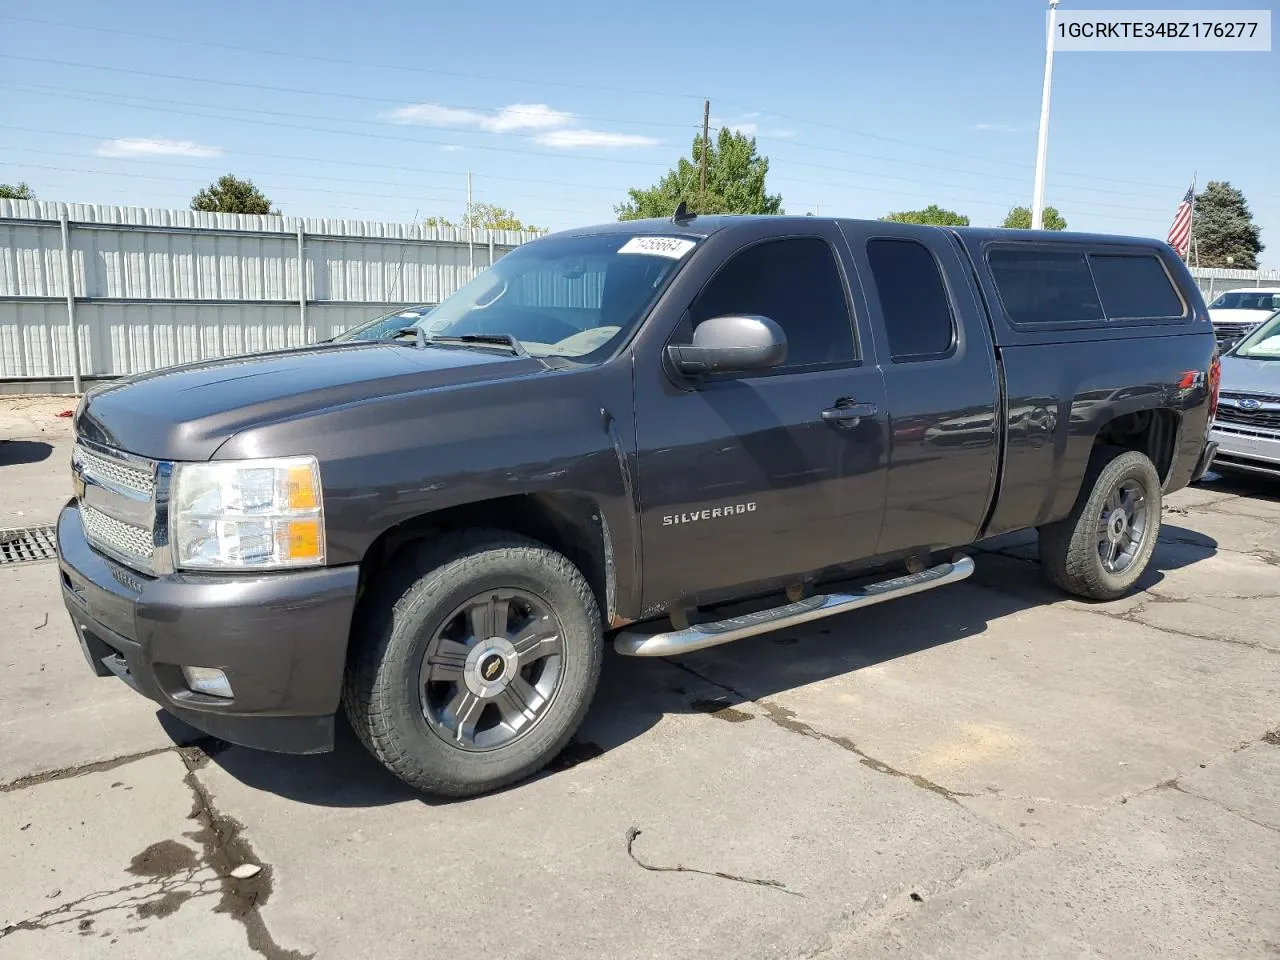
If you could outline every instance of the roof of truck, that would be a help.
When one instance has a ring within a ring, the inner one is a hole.
[[[669,218],[627,220],[586,226],[558,232],[554,236],[581,236],[606,233],[625,233],[635,235],[667,235],[707,237],[714,233],[763,221],[790,223],[810,226],[816,222],[836,223],[878,224],[886,221],[812,216],[740,215],[715,214],[698,216],[676,222]],[[1078,243],[1139,244],[1147,245],[1164,242],[1153,238],[1093,233],[984,227],[938,227],[932,229],[951,231],[979,243],[989,240],[1034,240]]]

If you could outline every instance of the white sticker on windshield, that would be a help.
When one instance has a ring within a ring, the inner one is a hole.
[[[639,254],[661,256],[678,260],[682,258],[697,244],[691,239],[652,236],[632,237],[617,253],[626,254]]]

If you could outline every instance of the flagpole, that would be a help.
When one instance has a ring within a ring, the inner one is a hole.
[[[1188,253],[1187,261],[1189,266],[1194,255],[1194,267],[1199,268],[1198,257],[1198,247],[1194,232],[1194,221],[1196,202],[1196,196],[1195,191],[1198,174],[1198,170],[1193,173],[1193,181],[1191,187],[1191,203],[1188,230],[1189,228]]]
[[[1054,46],[1054,32],[1057,8],[1059,0],[1050,0],[1050,5],[1046,43],[1046,54],[1042,93],[1042,100],[1037,150],[1033,196],[1031,228],[1037,230],[1043,229],[1043,214],[1046,170],[1048,126],[1050,107]]]

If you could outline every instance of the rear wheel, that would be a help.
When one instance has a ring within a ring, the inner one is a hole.
[[[566,557],[535,541],[495,531],[465,531],[416,550],[400,568],[405,572],[367,603],[349,666],[344,701],[352,725],[368,749],[400,778],[423,793],[457,797],[483,793],[528,777],[554,758],[576,730],[594,694],[602,656],[601,626],[594,597],[583,576]]]
[[[1069,516],[1061,521],[1039,528],[1039,551],[1043,572],[1052,583],[1069,592],[1088,599],[1107,600],[1119,598],[1130,590],[1147,567],[1156,546],[1161,521],[1162,491],[1158,473],[1149,458],[1140,452],[1113,448],[1097,449],[1080,494]]]

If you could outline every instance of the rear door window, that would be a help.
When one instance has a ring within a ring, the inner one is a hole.
[[[893,362],[909,362],[942,357],[950,351],[955,339],[954,319],[945,285],[937,261],[927,247],[913,240],[897,239],[873,239],[867,243],[867,254],[880,304]]]
[[[1177,293],[1160,261],[1153,255],[1113,255],[1091,254],[1089,261],[1104,312],[1108,319],[1150,319],[1183,317],[1186,311],[1184,303]]]

